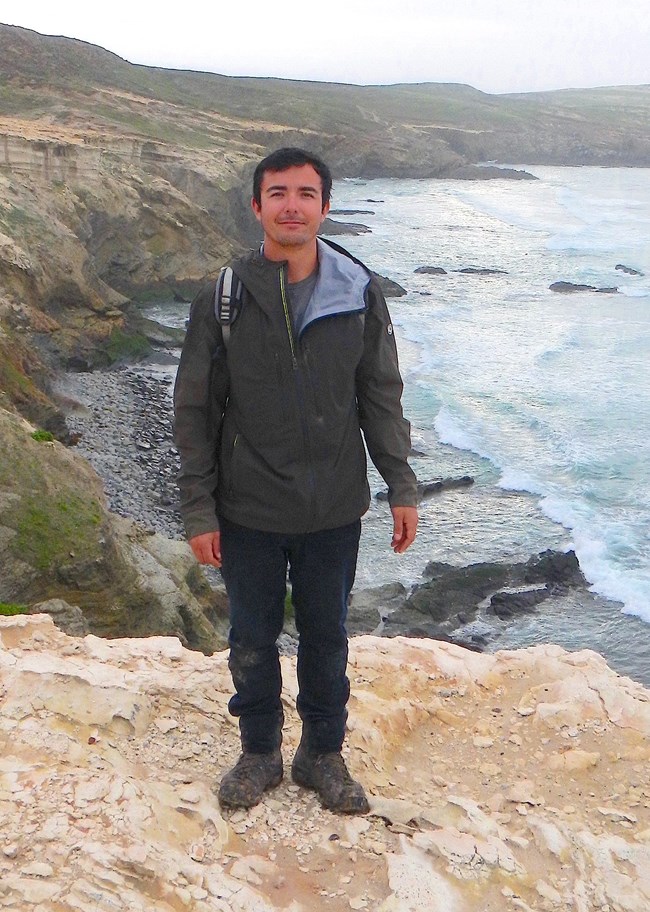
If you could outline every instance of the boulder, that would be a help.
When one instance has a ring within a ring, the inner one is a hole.
[[[431,561],[425,569],[424,574],[429,580],[415,587],[405,606],[429,617],[438,623],[451,621],[456,627],[465,622],[475,614],[481,601],[490,593],[505,586],[509,577],[509,568],[507,564],[493,563],[481,563],[460,567]]]
[[[615,269],[629,275],[634,276],[643,276],[644,273],[634,268],[627,266],[623,264],[616,264]]]
[[[332,208],[329,212],[329,216],[336,215],[360,215],[358,214],[367,215],[375,215],[375,212],[373,210],[363,209],[336,209]]]
[[[452,489],[469,487],[474,484],[474,479],[470,476],[461,476],[456,478],[450,477],[442,479],[437,479],[427,482],[418,482],[417,486],[418,496],[419,500],[424,500],[436,495],[444,491]],[[387,501],[388,497],[388,491],[384,490],[375,494],[376,500]],[[423,456],[422,452],[413,454]]]
[[[27,614],[46,614],[50,616],[58,628],[69,636],[74,637],[81,637],[87,635],[90,631],[88,623],[79,607],[75,605],[71,605],[62,599],[51,599],[29,606]]]
[[[441,267],[437,266],[422,266],[415,269],[413,273],[418,274],[445,275],[447,275],[447,271]]]
[[[327,217],[321,225],[320,233],[325,236],[347,235],[356,236],[363,234],[372,233],[369,227],[359,223],[343,223]]]
[[[553,589],[558,587],[564,589],[573,587],[586,588],[588,584],[581,569],[575,552],[571,550],[564,552],[548,549],[529,559],[523,567],[523,582],[548,585]],[[520,571],[513,568],[513,575],[518,575]]]
[[[537,585],[539,586],[505,588],[498,591],[491,596],[489,610],[502,620],[508,619],[516,614],[530,611],[543,601],[550,597],[551,591],[547,585]]]
[[[618,293],[618,287],[598,287],[587,284],[582,284],[564,281],[558,281],[549,286],[550,290],[557,293],[568,294],[587,291],[591,292],[611,294]]]
[[[379,630],[383,621],[403,605],[407,596],[407,591],[405,586],[397,581],[378,587],[359,590],[353,590],[350,599],[347,622],[346,626],[350,635],[357,635],[363,633],[373,633]]]
[[[396,282],[384,276],[374,273],[373,274],[378,281],[382,291],[385,297],[398,297],[406,295],[409,292]]]

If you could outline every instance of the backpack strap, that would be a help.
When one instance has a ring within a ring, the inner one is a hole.
[[[243,302],[244,288],[243,284],[230,266],[222,267],[216,283],[214,305],[215,317],[221,326],[224,345],[227,350],[230,340],[230,328],[237,316]]]

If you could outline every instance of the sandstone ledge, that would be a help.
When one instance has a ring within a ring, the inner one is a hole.
[[[432,641],[362,637],[352,641],[349,762],[371,792],[372,812],[367,818],[343,819],[322,810],[312,796],[287,780],[256,809],[222,816],[211,787],[238,754],[237,729],[225,711],[230,687],[225,654],[209,657],[184,649],[175,638],[105,640],[95,637],[69,639],[45,615],[0,619],[0,816],[0,907],[22,910],[229,911],[369,909],[373,912],[478,912],[488,909],[646,912],[650,905],[650,694],[642,686],[617,676],[595,652],[568,653],[552,645],[486,656]],[[295,709],[295,660],[283,658],[286,703],[285,758],[289,760],[300,734]]]

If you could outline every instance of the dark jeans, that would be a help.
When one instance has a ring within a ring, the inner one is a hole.
[[[229,703],[230,714],[239,717],[243,749],[257,753],[269,752],[280,746],[283,715],[281,701],[281,671],[276,641],[283,627],[288,566],[299,639],[297,670],[299,691],[297,705],[310,751],[320,753],[340,750],[343,742],[350,686],[346,673],[348,646],[345,626],[348,598],[354,582],[361,525],[360,520],[339,528],[300,535],[289,535],[256,531],[220,518],[222,559],[222,573],[228,593],[230,608],[229,664],[236,692]]]

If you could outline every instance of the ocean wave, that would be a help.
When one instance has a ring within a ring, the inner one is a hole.
[[[553,522],[561,526],[571,534],[572,543],[584,574],[593,592],[621,604],[623,611],[650,623],[650,580],[645,580],[643,569],[633,571],[622,562],[612,557],[610,540],[616,537],[616,530],[600,526],[601,522],[585,502],[572,500],[569,494],[557,491],[557,484],[541,480],[525,468],[512,466],[490,451],[478,433],[468,427],[444,405],[438,413],[434,423],[440,442],[488,459],[501,473],[497,486],[503,490],[524,492],[537,498],[542,513]]]
[[[618,285],[618,291],[626,297],[635,298],[639,298],[650,297],[650,287],[642,288],[634,288]]]
[[[566,528],[572,535],[573,545],[582,570],[591,587],[591,591],[622,605],[622,611],[650,623],[650,580],[647,573],[637,567],[633,572],[621,562],[612,558],[609,540],[614,532],[610,529],[601,527],[590,511],[583,511],[581,507],[557,496],[545,496],[540,502],[540,507],[546,516]]]
[[[492,457],[485,449],[477,437],[456,418],[452,415],[447,406],[442,406],[439,411],[434,421],[434,427],[441,443],[448,444],[458,449],[472,452],[495,463]]]

